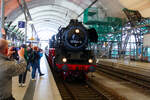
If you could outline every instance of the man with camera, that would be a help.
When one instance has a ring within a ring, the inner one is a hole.
[[[8,49],[8,42],[6,40],[2,39],[0,39],[0,100],[15,100],[12,95],[12,77],[15,76],[16,76],[24,72],[26,68],[26,63],[24,59],[24,49],[22,48],[18,51],[19,59],[20,60],[16,62],[14,59],[13,61],[8,58],[14,53],[13,48]]]

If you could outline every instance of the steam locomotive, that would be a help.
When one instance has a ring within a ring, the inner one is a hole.
[[[89,43],[90,42],[97,42],[97,39],[98,37],[96,32],[95,29],[86,29],[81,22],[78,22],[78,20],[72,19],[67,27],[63,28],[60,28],[58,33],[56,35],[52,36],[52,39],[50,39],[49,46],[49,61],[52,68],[55,72],[59,72],[63,78],[64,80],[69,79],[73,80],[80,79],[87,79],[87,73],[90,72],[94,72],[95,70],[96,65],[95,64],[95,58],[92,50],[88,49]]]

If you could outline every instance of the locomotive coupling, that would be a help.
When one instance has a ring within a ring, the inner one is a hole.
[[[63,71],[66,72],[69,70],[68,66],[67,65],[63,65],[62,68]]]
[[[88,69],[89,72],[95,72],[96,70],[97,69],[93,66],[90,66]]]

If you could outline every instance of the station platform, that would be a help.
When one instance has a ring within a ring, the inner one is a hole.
[[[93,79],[95,83],[95,86],[102,87],[106,90],[122,100],[150,100],[150,91],[148,90],[146,90],[140,87],[136,86],[128,81],[127,81],[120,79],[114,77],[110,75],[109,77],[109,75],[96,71],[93,75],[96,77],[91,77],[92,81]],[[97,59],[97,64],[104,65],[106,65],[106,67],[111,67],[119,69],[124,70],[131,72],[137,73],[141,75],[148,76],[149,78],[150,74],[150,63],[140,62],[127,60],[111,59]],[[90,78],[90,75],[89,76]]]
[[[123,60],[117,59],[97,59],[97,64],[100,64],[113,67],[120,69],[126,70],[130,72],[132,72],[146,76],[150,77],[150,63],[143,62],[133,61],[127,60],[123,59],[125,60],[121,59]]]
[[[53,78],[53,76],[49,67],[49,65],[45,56],[44,55],[41,59],[41,63],[40,67],[43,74],[44,73],[45,75],[40,77],[38,73],[36,75],[36,80],[31,80],[31,72],[28,71],[27,73],[26,86],[24,87],[19,87],[18,78],[18,76],[14,77],[13,80],[13,86],[12,84],[13,90],[12,88],[13,95],[16,99],[17,100],[62,100],[61,97],[60,93],[59,92],[55,82]]]

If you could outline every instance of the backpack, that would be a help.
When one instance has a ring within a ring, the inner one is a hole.
[[[31,54],[30,57],[30,62],[36,62],[37,63],[40,58],[40,56],[38,52],[37,51],[33,51],[29,54]]]
[[[26,60],[29,62],[34,62],[34,50],[33,52],[32,48],[28,51],[27,56],[28,59]]]

